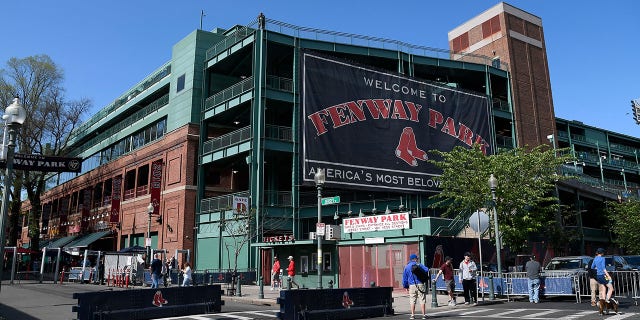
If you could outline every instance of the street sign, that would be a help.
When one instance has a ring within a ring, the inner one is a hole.
[[[340,203],[340,196],[335,196],[333,197],[321,198],[321,205],[329,205],[336,204]]]
[[[324,236],[325,234],[325,223],[316,223],[316,235],[319,236]]]

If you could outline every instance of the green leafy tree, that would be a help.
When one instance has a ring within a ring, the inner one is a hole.
[[[611,224],[611,230],[615,235],[614,242],[626,250],[631,254],[640,254],[640,218],[640,201],[631,198],[629,201],[621,202],[607,202],[607,206],[605,210]]]
[[[46,55],[37,55],[20,59],[12,57],[6,64],[6,68],[0,70],[0,101],[6,106],[14,97],[18,97],[26,111],[27,119],[18,132],[17,152],[24,154],[36,154],[48,156],[62,156],[68,141],[69,133],[81,123],[83,116],[91,106],[91,101],[85,98],[73,101],[66,99],[63,85],[64,75],[62,70]],[[40,197],[45,187],[46,172],[26,171],[16,171],[12,194],[10,221],[9,243],[14,244],[21,230],[17,227],[21,200],[20,193],[25,190],[31,207],[28,214],[29,234],[31,241],[31,248],[37,249],[39,245],[39,223],[41,219],[41,206]]]
[[[488,181],[492,173],[497,180],[495,207],[498,215],[502,244],[514,250],[524,249],[526,241],[531,233],[541,231],[545,227],[556,222],[555,214],[560,211],[555,186],[556,180],[565,178],[557,175],[557,168],[567,160],[569,156],[563,156],[543,145],[529,150],[519,148],[488,156],[483,153],[480,147],[476,145],[472,148],[455,147],[451,152],[432,151],[437,157],[430,161],[444,171],[438,179],[443,192],[432,197],[435,201],[431,206],[444,208],[444,216],[451,216],[470,213],[482,208],[492,209],[493,203],[492,196]],[[493,222],[493,210],[487,210]]]

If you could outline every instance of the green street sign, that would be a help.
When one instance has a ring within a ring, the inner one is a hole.
[[[333,197],[321,198],[321,205],[327,205],[336,204],[340,203],[340,196],[335,196]]]

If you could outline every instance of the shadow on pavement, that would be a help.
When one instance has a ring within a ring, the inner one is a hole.
[[[0,320],[20,319],[25,320],[37,320],[39,319],[32,316],[22,312],[14,308],[5,305],[0,303]]]

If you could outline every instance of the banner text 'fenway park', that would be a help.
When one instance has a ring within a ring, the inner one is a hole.
[[[314,174],[319,168],[326,169],[326,186],[405,192],[438,192],[439,188],[435,178],[440,174],[438,168],[427,161],[433,156],[428,150],[450,151],[457,145],[470,147],[475,143],[480,144],[487,155],[493,152],[490,142],[490,113],[486,96],[471,93],[445,86],[440,86],[404,76],[375,70],[324,57],[311,52],[302,53],[302,152],[303,184],[309,185],[314,183]]]

